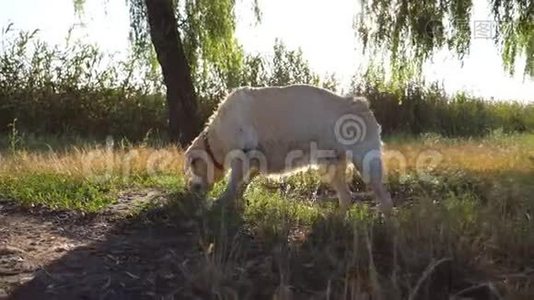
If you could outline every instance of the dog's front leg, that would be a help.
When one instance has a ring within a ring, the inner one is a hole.
[[[236,204],[237,199],[239,195],[245,172],[243,168],[244,164],[242,159],[234,159],[231,163],[231,171],[229,181],[225,190],[218,200],[221,204],[225,205],[229,205]]]

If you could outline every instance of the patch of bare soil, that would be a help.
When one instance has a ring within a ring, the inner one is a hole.
[[[181,263],[199,254],[191,230],[187,225],[181,226],[180,222],[149,224],[138,217],[128,217],[132,209],[147,202],[156,201],[162,196],[156,191],[131,192],[121,196],[117,203],[103,213],[90,215],[73,212],[53,212],[43,208],[23,209],[7,202],[0,202],[0,298],[21,299],[153,299],[177,294],[183,281],[181,267]]]

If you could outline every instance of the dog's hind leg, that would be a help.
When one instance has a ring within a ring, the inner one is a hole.
[[[385,214],[389,214],[393,206],[390,194],[385,187],[383,183],[384,169],[380,150],[373,150],[360,157],[353,158],[353,162],[359,170],[363,180],[366,184],[370,186],[379,202],[379,209]]]

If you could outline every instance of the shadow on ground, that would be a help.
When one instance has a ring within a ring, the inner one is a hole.
[[[33,231],[32,236],[25,236],[25,239],[36,239],[27,243],[17,243],[17,248],[10,245],[4,246],[4,261],[10,255],[20,261],[25,261],[25,265],[15,270],[0,267],[0,275],[13,277],[11,286],[17,286],[17,280],[24,283],[11,291],[10,297],[14,299],[151,299],[157,296],[171,296],[179,294],[185,281],[183,269],[184,263],[198,259],[202,252],[198,245],[198,225],[192,216],[186,217],[184,210],[168,215],[166,211],[179,209],[176,200],[190,196],[182,194],[169,197],[174,200],[156,205],[126,218],[114,218],[110,216],[87,216],[73,215],[61,216],[61,212],[36,215],[12,210],[5,214],[10,216],[12,222],[0,227],[13,231],[18,228],[20,232],[8,232],[12,237],[23,236],[27,233]],[[61,249],[51,249],[40,251],[51,257],[39,256],[36,250],[43,245],[57,245],[65,244]],[[22,228],[15,223],[29,224]],[[48,224],[46,220],[54,220]]]
[[[248,232],[241,213],[224,211],[218,207],[206,208],[203,201],[190,194],[178,193],[164,197],[129,216],[117,218],[111,214],[85,216],[51,213],[39,215],[13,210],[3,214],[0,205],[0,218],[18,216],[26,219],[23,226],[16,226],[7,219],[0,220],[0,233],[5,230],[9,241],[16,241],[16,236],[26,240],[18,243],[21,247],[0,249],[0,276],[11,280],[0,280],[0,291],[3,287],[12,299],[329,299],[406,299],[448,299],[451,295],[477,283],[467,279],[465,266],[453,256],[435,266],[428,275],[422,275],[435,258],[414,251],[412,258],[407,251],[398,251],[399,245],[395,244],[394,229],[384,222],[346,224],[336,215],[322,216],[305,232],[300,233],[293,228],[286,228],[269,242]],[[473,299],[492,299],[493,294],[486,285],[461,295]],[[17,268],[2,269],[2,257],[10,257],[16,262],[21,262]],[[60,244],[59,248],[35,250],[40,247]],[[411,249],[414,245],[405,245],[405,249]],[[47,238],[47,232],[55,232]]]

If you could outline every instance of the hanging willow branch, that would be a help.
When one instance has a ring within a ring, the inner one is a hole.
[[[235,10],[235,0],[174,0],[178,28],[181,34],[187,58],[193,73],[204,72],[210,68],[225,70],[228,74],[232,70],[238,70],[243,60],[243,52],[235,36],[236,21]],[[147,16],[144,0],[127,0],[130,19],[130,41],[136,53],[150,58],[151,46]],[[252,9],[257,21],[260,22],[261,16],[258,0],[252,0]],[[82,12],[86,0],[72,0],[77,13]]]
[[[471,39],[477,30],[482,30],[492,38],[501,51],[504,69],[511,74],[514,72],[515,63],[518,57],[526,57],[526,63],[523,73],[534,78],[534,0],[488,0],[492,8],[493,20],[478,23],[471,19],[471,13],[473,5],[472,0],[361,0],[362,8],[360,17],[356,19],[356,31],[364,46],[364,51],[370,51],[375,54],[384,51],[388,54],[395,73],[399,73],[399,68],[410,66],[420,71],[423,62],[432,57],[436,51],[445,48],[457,54],[458,58],[463,58],[469,51]]]

